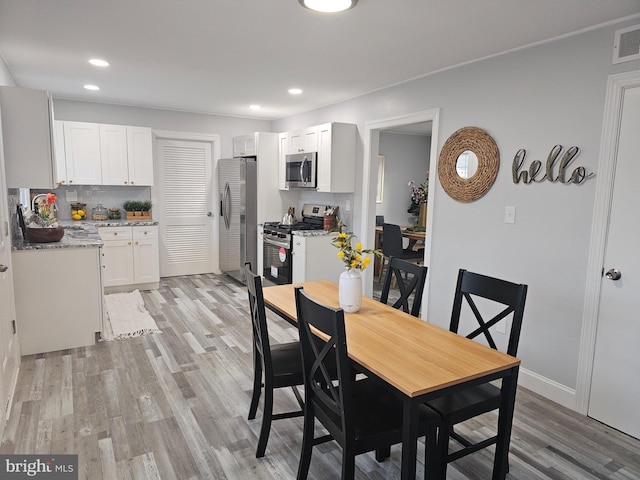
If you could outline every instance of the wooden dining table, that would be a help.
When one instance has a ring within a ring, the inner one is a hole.
[[[415,479],[418,432],[418,408],[421,403],[441,395],[502,378],[502,391],[493,474],[493,480],[504,480],[508,469],[508,455],[520,360],[381,303],[365,296],[360,310],[355,313],[344,313],[348,355],[364,373],[386,382],[403,402],[403,428],[401,479]],[[297,325],[297,318],[294,289],[296,285],[289,284],[263,288],[265,305],[293,325]],[[322,304],[339,309],[338,285],[330,281],[317,281],[300,284],[308,295]]]

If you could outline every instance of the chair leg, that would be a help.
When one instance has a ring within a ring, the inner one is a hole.
[[[269,436],[272,419],[273,401],[273,388],[269,385],[265,385],[265,394],[264,403],[262,424],[256,452],[256,459],[264,456]]]
[[[306,480],[308,475],[314,441],[314,414],[310,411],[312,407],[307,404],[305,406],[303,433],[303,438],[299,464],[297,475],[297,480]]]
[[[355,454],[352,449],[347,446],[343,447],[342,464],[342,473],[341,480],[354,480],[355,474]]]
[[[377,462],[382,462],[391,456],[391,447],[389,446],[390,447],[381,448],[376,450],[375,453],[375,458]]]
[[[262,387],[262,364],[257,353],[254,350],[254,375],[253,390],[248,418],[250,420],[255,419]]]

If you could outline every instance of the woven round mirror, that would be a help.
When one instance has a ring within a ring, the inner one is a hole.
[[[456,200],[463,202],[471,202],[481,197],[490,189],[496,178],[499,166],[499,153],[496,143],[488,133],[478,127],[464,127],[453,133],[446,141],[441,151],[438,164],[438,173],[440,182],[447,194]]]

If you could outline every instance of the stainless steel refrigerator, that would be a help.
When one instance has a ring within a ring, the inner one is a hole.
[[[244,262],[250,262],[254,271],[257,267],[257,170],[255,157],[240,157],[238,158],[222,159],[218,161],[218,176],[220,197],[219,238],[219,263],[221,271],[245,284]]]

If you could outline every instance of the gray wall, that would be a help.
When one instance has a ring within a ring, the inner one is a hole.
[[[606,27],[442,72],[321,109],[274,122],[274,131],[286,131],[331,121],[357,123],[359,128],[358,171],[362,169],[364,124],[440,107],[439,135],[433,139],[439,151],[447,138],[463,126],[479,126],[493,136],[500,150],[501,164],[494,187],[482,198],[472,203],[458,203],[444,192],[436,177],[436,159],[432,159],[430,187],[434,189],[432,250],[429,268],[430,282],[428,320],[446,327],[450,315],[457,270],[463,268],[528,284],[529,291],[519,353],[523,368],[571,393],[576,384],[587,265],[595,187],[593,178],[580,186],[545,183],[526,185],[512,183],[511,164],[517,149],[527,149],[527,165],[536,158],[544,162],[553,145],[578,146],[581,152],[574,162],[594,173],[598,162],[607,75],[640,69],[640,61],[612,65],[614,31],[638,21]],[[354,225],[360,226],[362,186],[355,194]],[[516,224],[504,224],[504,206],[516,206]]]
[[[15,86],[15,82],[12,75],[7,66],[2,56],[0,54],[0,86]]]
[[[376,215],[384,215],[386,222],[402,225],[408,225],[410,214],[406,212],[411,204],[408,182],[413,180],[417,186],[422,183],[429,168],[430,146],[430,137],[386,132],[380,132],[379,153],[385,156],[383,204],[376,204]]]

